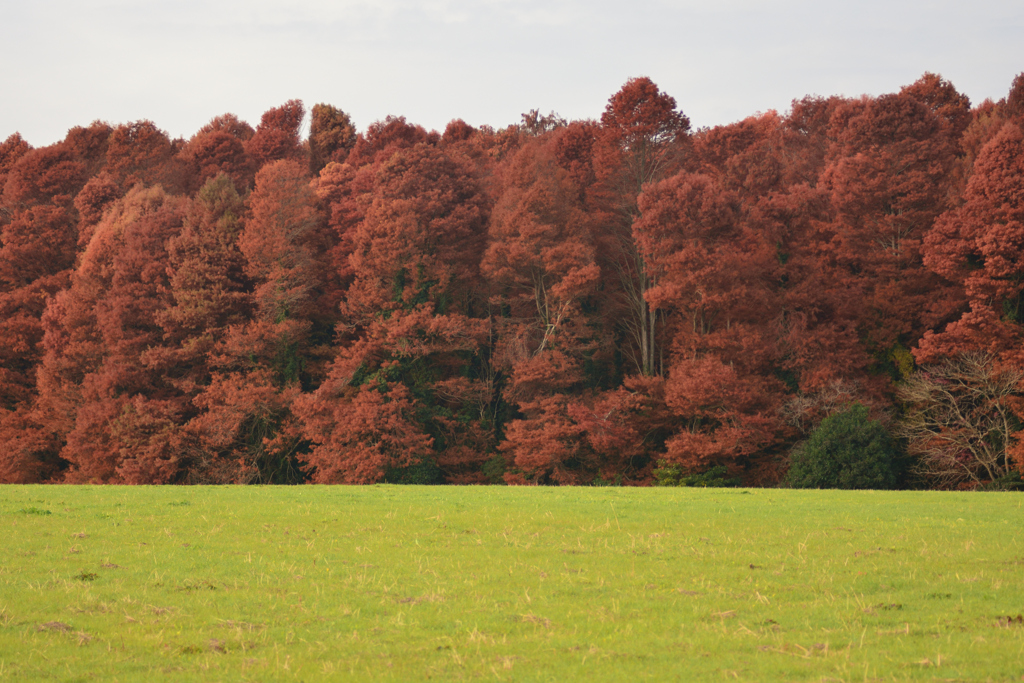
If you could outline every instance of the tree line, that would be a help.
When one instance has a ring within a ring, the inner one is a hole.
[[[35,149],[15,133],[0,148],[0,481],[90,483],[314,483],[713,484],[966,488],[1014,486],[1024,464],[1024,73],[1015,79],[1006,98],[974,105],[949,82],[931,73],[897,92],[876,97],[804,97],[783,114],[771,111],[715,128],[694,130],[672,97],[647,78],[633,78],[611,97],[599,119],[570,121],[534,110],[503,130],[453,120],[441,134],[391,116],[360,131],[340,108],[312,106],[307,140],[299,135],[308,112],[296,99],[266,112],[255,128],[229,114],[217,117],[189,139],[172,139],[150,121],[72,128],[62,142]]]

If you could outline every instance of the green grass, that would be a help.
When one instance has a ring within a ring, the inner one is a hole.
[[[0,487],[0,679],[7,680],[391,680],[608,681],[653,680],[1022,680],[1024,665],[1024,494],[898,493],[712,489],[311,487]]]

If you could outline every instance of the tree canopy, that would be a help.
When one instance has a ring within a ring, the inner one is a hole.
[[[996,486],[1024,469],[1024,77],[1015,78],[1005,99],[974,104],[940,75],[927,73],[898,92],[872,97],[804,97],[785,112],[764,112],[721,127],[693,130],[682,103],[644,76],[628,80],[594,119],[573,121],[533,109],[507,128],[473,127],[457,117],[440,133],[392,116],[361,129],[337,106],[291,100],[268,110],[254,127],[229,113],[215,117],[189,139],[173,140],[152,121],[76,126],[57,144],[35,149],[16,133],[0,143],[0,433],[0,482],[218,483],[377,482],[647,485],[659,481],[888,488],[902,481],[943,488]]]

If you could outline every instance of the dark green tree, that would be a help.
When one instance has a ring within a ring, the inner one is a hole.
[[[855,404],[845,411],[826,418],[805,442],[798,445],[791,454],[791,465],[785,483],[794,488],[845,489],[894,489],[899,484],[902,467],[898,447],[880,421],[870,419],[868,408],[860,404]]]

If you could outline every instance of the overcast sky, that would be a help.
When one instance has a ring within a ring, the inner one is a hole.
[[[520,114],[534,108],[572,118],[598,118],[610,96],[631,76],[647,75],[675,99],[696,127],[728,123],[765,109],[787,110],[792,99],[809,94],[875,95],[898,90],[927,71],[940,73],[975,102],[1004,97],[1014,76],[1024,70],[1024,3],[1020,0],[862,0],[858,2],[718,0],[517,0],[113,0],[0,0],[0,93],[0,141],[17,130],[35,147],[61,140],[69,127],[100,119],[115,123],[149,118],[173,137],[188,137],[216,115],[231,112],[255,125],[263,111],[293,98],[336,105],[350,114],[360,130],[391,113],[439,131],[453,118],[500,127],[519,121]]]

